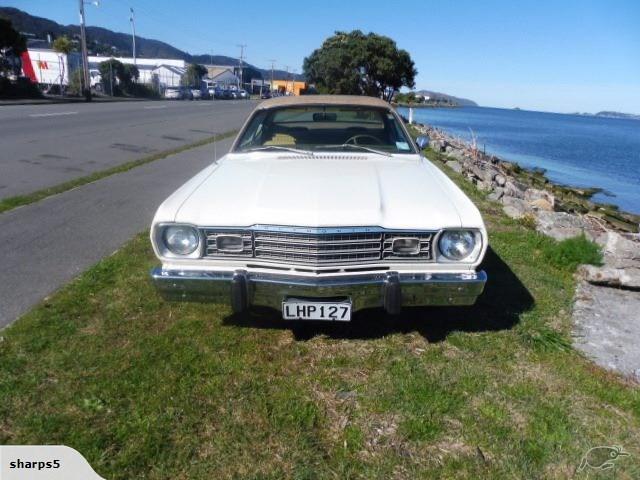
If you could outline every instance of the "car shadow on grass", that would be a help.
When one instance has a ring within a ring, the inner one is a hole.
[[[297,340],[307,340],[320,335],[336,339],[367,339],[378,338],[395,333],[418,332],[430,342],[441,342],[453,331],[473,332],[494,331],[509,329],[518,323],[521,314],[531,309],[534,304],[534,298],[511,269],[490,247],[480,268],[487,272],[488,280],[483,293],[478,299],[475,305],[464,307],[420,307],[404,308],[401,314],[396,316],[388,315],[383,309],[373,309],[363,310],[355,314],[351,322],[294,322],[282,320],[279,312],[269,309],[256,309],[246,316],[230,316],[222,320],[224,324],[247,328],[290,329]]]

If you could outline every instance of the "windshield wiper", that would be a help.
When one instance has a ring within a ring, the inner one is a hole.
[[[305,155],[314,156],[313,152],[308,150],[297,149],[295,148],[283,146],[275,145],[270,145],[266,146],[256,147],[243,151],[246,153],[261,151],[274,150],[279,150],[291,152]]]
[[[317,148],[353,148],[384,156],[391,157],[393,156],[390,153],[364,146],[355,144],[351,144],[345,143],[346,144],[328,145],[324,145],[316,147]]]

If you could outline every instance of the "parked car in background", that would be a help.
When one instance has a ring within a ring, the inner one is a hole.
[[[179,88],[177,87],[166,87],[164,91],[163,97],[166,99],[181,99],[181,93]]]
[[[193,100],[198,100],[202,99],[202,94],[201,90],[194,87],[190,89],[191,96]]]
[[[258,105],[235,140],[229,153],[193,177],[159,206],[151,226],[151,244],[162,265],[150,273],[155,286],[168,300],[228,302],[237,314],[255,306],[270,307],[280,311],[285,320],[349,321],[355,311],[378,306],[395,315],[404,307],[472,305],[483,290],[488,276],[479,268],[489,244],[483,218],[473,203],[441,170],[421,155],[419,147],[428,145],[427,137],[419,137],[415,144],[395,110],[385,101],[369,97],[315,95],[272,99]]]
[[[249,99],[250,98],[250,94],[247,91],[243,89],[242,89],[238,91],[239,98],[245,99]]]
[[[271,93],[268,91],[263,91],[261,95],[261,99],[268,99],[272,98]]]
[[[179,88],[180,94],[180,99],[185,100],[193,100],[193,95],[191,89],[188,87],[181,87]]]

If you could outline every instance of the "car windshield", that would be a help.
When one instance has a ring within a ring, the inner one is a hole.
[[[383,108],[355,106],[316,106],[274,108],[258,111],[252,118],[242,134],[235,150],[240,152],[253,150],[262,147],[281,147],[292,148],[309,151],[348,150],[357,150],[389,153],[415,153],[411,142],[394,114]]]

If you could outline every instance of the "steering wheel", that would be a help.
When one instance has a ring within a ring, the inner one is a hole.
[[[364,134],[358,134],[351,137],[345,141],[345,144],[362,145],[364,144],[358,142],[359,139],[363,139],[372,140],[374,145],[381,145],[384,143],[380,139],[372,135]],[[370,141],[368,144],[372,144]],[[365,146],[368,143],[364,143]]]

